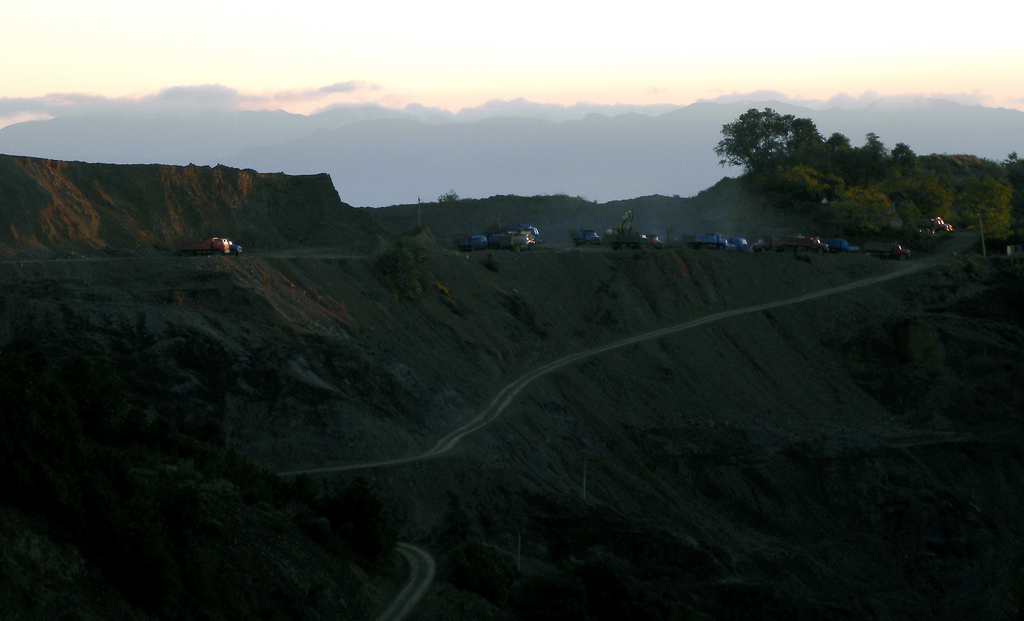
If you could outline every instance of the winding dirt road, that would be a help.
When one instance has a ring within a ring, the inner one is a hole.
[[[465,437],[482,429],[498,419],[515,397],[534,380],[564,367],[612,350],[674,334],[733,317],[806,302],[869,286],[927,269],[947,260],[948,255],[940,254],[927,259],[902,263],[887,273],[795,297],[716,313],[675,325],[647,332],[604,345],[568,355],[531,370],[507,384],[476,417],[438,440],[433,447],[419,454],[364,463],[287,471],[278,473],[281,477],[303,474],[326,474],[391,466],[443,456],[450,451]],[[397,548],[410,565],[410,577],[407,584],[377,621],[401,621],[413,610],[428,590],[434,577],[434,560],[427,551],[408,543],[398,543]]]
[[[887,273],[791,298],[758,304],[712,314],[679,324],[643,333],[614,342],[568,355],[531,370],[507,384],[477,416],[438,440],[433,447],[419,454],[363,463],[312,468],[280,472],[279,476],[292,476],[302,474],[326,474],[391,466],[443,456],[450,451],[465,437],[487,426],[499,418],[506,408],[525,387],[538,378],[569,365],[615,349],[663,337],[733,317],[805,302],[873,285],[932,267],[940,261],[942,256],[924,260],[899,264],[899,268]]]
[[[401,621],[416,607],[431,585],[435,574],[435,562],[432,556],[423,549],[408,543],[398,543],[395,548],[407,561],[410,567],[410,576],[405,586],[399,593],[386,610],[378,617],[377,621]]]

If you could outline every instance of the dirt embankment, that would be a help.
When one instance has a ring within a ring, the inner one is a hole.
[[[251,250],[307,245],[346,247],[365,252],[377,247],[385,235],[366,213],[342,203],[328,175],[292,176],[223,167],[89,164],[0,155],[0,218],[5,224],[0,230],[0,253],[5,256],[48,256],[54,252],[69,253],[174,251],[178,244],[218,236],[231,238]]]
[[[735,593],[766,610],[855,616],[969,605],[1005,611],[1010,586],[991,587],[1020,560],[1011,508],[1024,505],[1013,483],[1022,477],[1019,451],[998,432],[1018,423],[1021,330],[1013,320],[1013,273],[954,260],[946,266],[830,298],[729,318],[703,328],[610,351],[533,381],[499,421],[463,441],[454,456],[362,474],[387,496],[402,534],[442,555],[474,542],[473,562],[504,563],[520,530],[530,576],[558,575],[580,562],[611,562],[624,579],[661,575],[653,583],[698,610],[727,613]],[[645,253],[548,247],[529,253],[462,254],[433,248],[417,299],[402,299],[380,284],[369,260],[307,256],[106,259],[3,264],[5,341],[16,333],[45,333],[61,345],[84,344],[115,357],[138,402],[196,434],[242,451],[275,471],[413,455],[473,416],[506,382],[555,358],[712,313],[789,298],[897,269],[899,265],[861,256],[758,255],[677,249]],[[452,566],[441,561],[441,577],[473,590],[450,574]],[[963,587],[963,570],[980,578]]]
[[[949,254],[941,265],[877,285],[796,304],[731,316],[711,324],[597,354],[530,382],[500,420],[462,441],[454,455],[360,474],[388,501],[392,523],[405,537],[438,555],[441,585],[427,600],[421,618],[568,616],[572,611],[647,612],[654,618],[733,618],[744,615],[797,618],[957,618],[1013,614],[1020,583],[1024,466],[1019,445],[1023,334],[1020,266]],[[206,440],[240,451],[275,471],[417,454],[475,415],[509,381],[560,357],[715,313],[791,298],[900,269],[900,265],[861,255],[754,254],[676,249],[634,253],[554,244],[526,253],[458,253],[429,243],[418,295],[406,298],[384,285],[371,259],[289,245],[285,223],[269,228],[276,251],[232,257],[183,258],[161,255],[0,263],[0,340],[39,334],[56,352],[74,349],[105,356],[119,369],[138,406]],[[277,204],[299,206],[299,198],[281,198]],[[330,486],[357,475],[347,474],[325,481]],[[170,219],[154,207],[153,220]]]

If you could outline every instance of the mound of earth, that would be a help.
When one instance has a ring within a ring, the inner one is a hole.
[[[234,169],[222,166],[109,165],[0,155],[0,217],[6,225],[0,230],[0,252],[5,256],[48,256],[54,253],[132,253],[175,250],[180,243],[195,242],[211,237],[228,237],[250,251],[307,245],[340,247],[363,253],[378,247],[386,235],[368,214],[342,203],[328,175],[293,176]]]

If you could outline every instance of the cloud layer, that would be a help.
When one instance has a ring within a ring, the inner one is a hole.
[[[220,110],[225,111],[283,110],[301,114],[317,113],[334,107],[361,103],[388,106],[380,85],[360,80],[351,80],[315,87],[252,93],[219,84],[171,86],[152,93],[135,96],[109,97],[84,93],[54,93],[28,98],[0,98],[0,127],[26,121],[92,114],[137,114]],[[834,108],[851,110],[875,106],[910,107],[929,100],[942,100],[967,105],[988,105],[988,99],[982,93],[910,93],[885,97],[871,91],[856,95],[840,93],[828,99],[803,99],[770,89],[745,93],[732,93],[700,102],[724,103],[777,101],[819,110]],[[634,105],[593,105],[582,103],[571,106],[530,102],[523,99],[492,100],[475,107],[451,112],[466,120],[488,117],[498,108],[506,115],[513,106],[524,115],[545,118],[581,118],[596,109],[606,113],[638,111],[656,115],[686,104]],[[416,108],[418,104],[408,104],[401,109]]]

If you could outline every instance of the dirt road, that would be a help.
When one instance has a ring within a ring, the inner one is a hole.
[[[505,386],[476,417],[438,440],[433,447],[419,454],[364,463],[287,471],[278,473],[281,477],[303,474],[326,474],[391,466],[443,456],[452,450],[464,438],[497,420],[520,392],[536,379],[564,367],[615,349],[667,336],[740,315],[759,312],[789,305],[797,304],[873,285],[930,268],[948,259],[948,255],[940,255],[924,260],[903,263],[888,273],[787,299],[764,303],[712,314],[690,321],[640,334],[608,344],[571,354],[541,366],[517,378]],[[409,543],[398,543],[397,548],[410,565],[410,578],[407,584],[384,613],[379,617],[379,621],[398,621],[407,617],[429,588],[434,575],[434,561],[428,552]]]
[[[432,448],[418,454],[363,463],[311,468],[279,472],[279,476],[293,476],[301,474],[326,474],[393,466],[442,456],[449,452],[465,437],[484,428],[499,418],[504,411],[520,392],[536,379],[569,365],[612,350],[667,336],[729,318],[809,301],[869,286],[911,274],[934,266],[940,262],[946,260],[944,256],[937,256],[921,261],[900,263],[899,267],[888,273],[787,299],[763,303],[712,314],[679,324],[639,334],[611,343],[565,356],[534,369],[507,384],[477,416],[438,440]]]
[[[435,573],[435,561],[429,553],[421,548],[408,543],[397,543],[396,547],[398,551],[407,561],[410,567],[410,576],[405,586],[399,593],[386,610],[378,617],[378,621],[399,621],[405,618],[417,605],[432,584]]]

